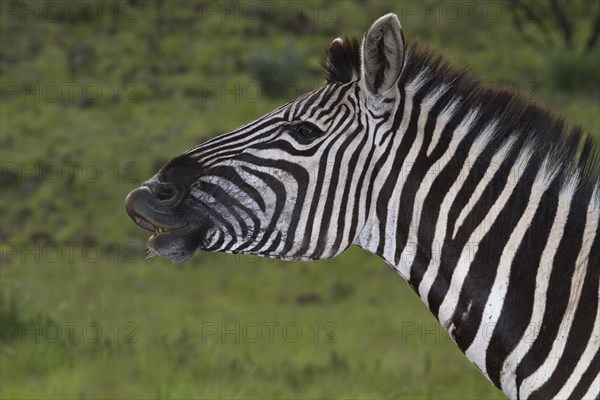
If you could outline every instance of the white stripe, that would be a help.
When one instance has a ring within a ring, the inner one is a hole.
[[[582,398],[582,399],[589,400],[597,400],[599,396],[600,392],[600,375],[597,375],[586,393]]]
[[[417,235],[419,222],[421,218],[422,208],[425,198],[430,191],[433,183],[440,172],[444,169],[455,153],[457,148],[468,133],[476,119],[479,111],[475,109],[470,111],[463,119],[453,133],[451,141],[445,154],[436,162],[429,169],[424,180],[415,194],[415,203],[409,226],[409,230],[406,241],[406,245],[403,250],[398,261],[397,268],[400,273],[408,280],[411,273],[410,268],[416,255],[416,250],[415,246],[419,243]],[[397,226],[393,226],[394,234],[399,235],[395,230]],[[392,260],[396,254],[390,254]]]
[[[442,243],[446,235],[448,212],[460,189],[463,185],[464,181],[472,167],[472,164],[484,150],[486,146],[496,129],[496,122],[488,125],[482,133],[475,140],[470,150],[466,161],[463,165],[456,180],[444,198],[440,208],[439,217],[436,225],[434,237],[432,243],[432,256],[429,264],[419,286],[418,291],[424,303],[428,306],[428,295],[432,285],[438,273],[441,260],[440,261],[441,254],[438,254],[434,251],[437,244]]]
[[[295,241],[287,254],[294,257],[300,257],[306,254],[299,254],[305,235],[311,234],[307,231],[307,227],[309,220],[309,215],[311,206],[316,189],[317,178],[319,170],[319,161],[322,157],[326,146],[319,146],[312,160],[312,164],[308,165],[304,165],[304,169],[308,172],[309,177],[305,195],[304,203],[299,216],[295,216],[291,215],[292,208],[290,208],[290,214],[288,219],[280,218],[281,225],[277,227],[283,232],[289,231],[289,221],[297,218],[298,222],[296,232],[296,237],[287,239]],[[284,182],[296,182],[293,178],[288,180],[278,179]],[[297,182],[297,185],[303,185],[303,182]],[[299,187],[294,193],[299,193]]]
[[[231,141],[227,146],[246,141],[249,137],[247,131],[268,120],[274,118],[281,118],[284,116],[285,112],[284,108],[289,106],[289,103],[278,108],[259,118],[245,124],[230,132],[213,137],[194,147],[186,151],[184,154],[191,154],[190,158],[197,158],[201,156],[207,156],[201,151],[211,148],[217,148],[220,146],[225,144],[221,142]],[[259,134],[271,128],[266,127],[254,134]]]
[[[377,158],[375,150],[370,163],[366,164],[368,152],[362,152],[361,157],[362,164],[366,170],[362,186],[358,190],[358,213],[357,226],[363,228],[357,230],[355,234],[354,243],[366,250],[375,253],[379,235],[374,223],[367,223],[368,218],[372,218],[373,222],[377,221],[375,214],[375,205],[373,199],[376,195],[372,196],[370,204],[367,204],[367,200],[370,183],[373,178],[373,171],[377,163]],[[372,124],[369,124],[369,117],[366,113],[362,113],[361,118],[362,126],[369,129],[365,134],[367,134],[369,143],[374,143],[378,142],[379,138]],[[393,140],[402,135],[391,134],[389,140]],[[358,184],[358,181],[352,184]],[[355,191],[350,192],[355,194]],[[403,110],[397,111],[402,112]]]
[[[432,134],[432,137],[426,153],[429,156],[441,138],[441,134],[443,130],[448,123],[455,114],[455,112],[461,102],[461,98],[457,98],[452,100],[449,104],[445,106],[437,119],[436,126]],[[440,120],[443,123],[439,123]]]
[[[572,277],[568,305],[560,325],[557,335],[550,352],[543,364],[531,375],[523,381],[519,391],[521,398],[527,398],[534,391],[545,383],[555,369],[563,353],[579,301],[592,245],[598,224],[598,220],[590,203],[587,214],[582,246],[576,260],[575,270]]]
[[[568,380],[556,396],[556,398],[568,398],[572,393],[584,373],[588,368],[591,363],[593,358],[600,347],[600,301],[597,306],[593,330],[590,338],[577,364]],[[592,218],[600,219],[600,216],[598,212],[598,206],[594,200],[600,190],[599,191],[597,186],[592,197],[592,206],[596,211]],[[598,291],[598,297],[600,300],[600,285]],[[596,382],[599,389],[600,389],[600,382]]]
[[[499,319],[504,302],[510,278],[511,267],[517,250],[512,246],[520,244],[534,217],[543,195],[554,177],[556,170],[548,168],[547,159],[541,166],[535,179],[527,206],[510,236],[502,252],[495,279],[482,315],[480,325],[472,343],[464,353],[479,369],[487,378],[486,359],[487,349],[490,342],[489,331],[494,329]]]
[[[571,375],[565,384],[556,396],[557,399],[568,398],[572,393],[584,373],[590,365],[593,358],[600,347],[600,303],[596,311],[596,315],[594,323],[594,327],[589,341],[583,353]],[[600,299],[600,290],[598,295]],[[600,388],[600,383],[597,384]]]
[[[456,221],[453,232],[452,238],[455,239],[458,230],[462,225],[465,219],[470,213],[488,185],[494,178],[499,171],[499,167],[506,157],[514,144],[516,140],[516,136],[512,136],[507,139],[496,153],[495,153],[490,162],[483,177],[476,187],[468,202],[461,211]]]
[[[337,219],[333,217],[339,215],[339,211],[335,213],[335,207],[339,205],[340,198],[336,198],[333,205],[334,209],[330,215],[324,215],[327,203],[331,200],[328,195],[332,181],[331,177],[338,175],[338,184],[343,186],[342,182],[346,179],[345,174],[348,170],[342,167],[341,171],[334,170],[335,160],[340,150],[340,147],[343,143],[343,138],[338,137],[333,137],[334,142],[331,146],[324,168],[323,175],[324,178],[316,202],[315,212],[311,232],[306,232],[310,238],[308,246],[303,254],[308,255],[313,253],[319,244],[317,238],[319,238],[322,228],[321,221],[329,219],[330,223],[328,232],[331,232],[332,224],[337,225]],[[314,206],[312,197],[304,204],[303,214],[308,217],[310,209]],[[326,251],[331,248],[333,242],[325,244],[324,250]],[[318,166],[314,168],[319,173],[320,165],[320,160],[324,157],[320,157]],[[329,143],[323,143],[322,148],[328,147]],[[317,173],[314,177],[315,185],[317,182]],[[328,240],[326,236],[324,240]]]
[[[418,132],[414,141],[402,164],[397,180],[394,186],[397,189],[393,191],[392,196],[388,201],[390,205],[397,205],[388,209],[386,224],[386,237],[396,237],[396,230],[398,218],[401,211],[398,206],[400,203],[404,181],[411,171],[416,157],[421,150],[424,137],[422,129],[430,113],[432,107],[440,96],[442,95],[445,88],[432,92],[422,100],[420,114],[417,123]],[[397,240],[386,240],[384,249],[383,256],[390,264],[395,265],[396,263],[394,259],[398,243]],[[409,279],[409,275],[401,275],[406,279]],[[395,266],[398,271],[403,274],[400,268]],[[395,152],[401,143],[394,147]],[[411,121],[407,118],[407,124]]]
[[[348,183],[350,186],[348,201],[346,211],[347,215],[343,235],[351,241],[354,241],[359,232],[358,228],[355,230],[354,237],[350,237],[350,231],[352,227],[352,216],[357,212],[356,228],[363,226],[365,219],[365,208],[364,203],[366,200],[366,191],[368,187],[369,178],[375,163],[372,159],[368,166],[367,163],[368,156],[371,150],[369,145],[363,149],[358,151],[358,156],[354,173],[355,175],[351,177]],[[372,132],[362,132],[367,136],[367,143],[374,143],[374,136]],[[364,180],[361,187],[358,187],[360,177],[363,171],[366,171]],[[363,127],[367,126],[363,124]]]
[[[439,309],[438,315],[438,319],[444,328],[453,336],[453,332],[452,320],[465,279],[471,266],[472,257],[474,256],[471,246],[474,243],[479,243],[483,237],[487,234],[491,225],[487,220],[493,221],[502,209],[510,197],[522,174],[526,168],[518,168],[515,179],[508,179],[506,185],[486,216],[472,233],[462,251],[452,276],[448,291]],[[525,165],[531,157],[531,151],[529,148],[525,148],[519,156],[515,165]]]
[[[364,228],[358,235],[355,242],[366,250],[376,254],[378,245],[380,241],[380,223],[377,216],[376,210],[376,206],[379,201],[379,191],[372,196],[370,207],[367,218],[372,219],[372,223],[366,222]],[[375,178],[374,188],[382,188],[388,177],[389,171],[398,167],[393,165],[395,158],[396,151],[401,144],[403,139],[403,135],[391,133],[389,140],[392,141],[390,154],[385,161],[378,174]],[[397,132],[406,132],[409,123],[413,105],[413,96],[405,98],[404,109],[396,112],[402,112],[403,117]],[[393,266],[393,251],[390,247],[395,248],[397,242],[394,235],[386,231],[384,246],[384,253],[382,256],[386,262]],[[408,84],[406,90],[407,94],[416,92],[423,82],[418,80],[420,75]],[[401,191],[397,186],[394,192],[394,196],[399,196]],[[375,133],[375,138],[378,144],[380,140],[379,134]],[[385,200],[390,204],[398,204],[389,199]],[[417,134],[416,142],[418,142],[422,135]],[[384,255],[392,253],[392,258],[388,258]],[[366,193],[364,190],[361,195],[366,199]],[[370,185],[365,184],[365,190]],[[382,144],[382,149],[386,146],[386,144]],[[380,128],[380,131],[388,131]]]
[[[546,295],[552,270],[553,260],[563,235],[566,222],[566,216],[568,215],[572,199],[572,195],[567,195],[571,190],[567,185],[560,191],[556,214],[546,245],[542,253],[536,279],[534,295],[532,315],[529,323],[524,332],[525,337],[522,336],[518,344],[504,361],[500,375],[500,381],[502,390],[511,398],[517,398],[516,373],[516,369],[533,344],[539,334],[546,304]],[[571,182],[571,184],[576,184],[576,182]]]
[[[345,158],[347,162],[354,152],[362,150],[354,148],[359,142],[355,140],[347,147],[338,170],[334,170],[336,163],[336,159],[340,151],[340,147],[344,144],[345,135],[334,137],[335,141],[330,150],[325,168],[324,180],[321,189],[321,195],[317,200],[317,206],[315,212],[314,221],[320,221],[329,220],[329,225],[324,237],[325,244],[323,250],[322,258],[335,255],[330,252],[338,249],[332,249],[338,229],[338,217],[340,214],[340,204],[345,186],[344,182],[349,182],[351,178],[348,176],[349,170],[344,162]],[[305,254],[312,255],[320,243],[317,239],[321,233],[322,227],[320,223],[314,223],[311,235],[309,246]],[[328,195],[332,182],[332,177],[337,175],[337,181],[335,189],[335,198],[329,198]],[[328,202],[332,202],[332,208],[329,215],[325,215],[325,208]],[[351,131],[350,126],[344,125],[344,131]],[[306,203],[306,208],[310,208],[310,203]]]

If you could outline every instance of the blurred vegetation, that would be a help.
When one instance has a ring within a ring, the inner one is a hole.
[[[274,53],[270,50],[263,47],[256,49],[249,57],[248,69],[251,77],[260,84],[264,92],[273,97],[284,96],[286,92],[283,88],[294,86],[298,83],[303,66],[304,56],[297,51],[292,43],[284,42],[280,50]]]
[[[184,266],[174,266],[162,259],[145,260],[146,233],[129,221],[122,207],[126,194],[150,176],[170,158],[208,138],[235,128],[324,83],[318,65],[330,40],[345,33],[362,35],[374,19],[391,10],[399,14],[408,40],[416,38],[470,68],[488,83],[509,86],[598,135],[600,129],[597,46],[582,51],[599,9],[596,2],[579,1],[568,18],[580,22],[568,45],[547,45],[544,33],[530,18],[521,30],[515,27],[515,4],[484,1],[457,11],[457,2],[277,2],[13,1],[0,4],[0,143],[2,168],[0,191],[0,315],[2,340],[0,351],[0,397],[9,398],[293,397],[494,398],[502,397],[442,334],[438,324],[405,282],[376,258],[355,248],[331,261],[305,264],[201,253]],[[296,323],[304,332],[296,343],[281,337],[254,342],[216,335],[203,340],[208,328],[270,323]],[[335,343],[323,340],[332,327],[336,328]],[[551,27],[553,13],[541,14]],[[523,41],[523,30],[536,39]],[[104,333],[96,340],[95,327]],[[290,90],[276,92],[281,84]]]
[[[588,52],[583,52],[579,50],[561,49],[563,50],[548,51],[547,79],[555,90],[568,93],[589,91],[592,93],[596,90],[600,81],[600,48],[596,48]]]
[[[592,93],[598,90],[600,79],[600,6],[587,0],[573,0],[568,2],[555,0],[533,2],[521,0],[510,0],[511,10],[513,14],[513,25],[527,43],[533,48],[544,53],[547,59],[547,80],[552,83],[557,91],[588,91]]]
[[[590,52],[598,48],[600,37],[600,8],[586,0],[575,0],[565,1],[555,0],[541,1],[509,0],[510,8],[513,14],[513,25],[520,32],[522,37],[533,46],[539,47],[573,49],[582,52]]]

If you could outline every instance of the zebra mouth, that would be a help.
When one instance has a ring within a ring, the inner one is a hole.
[[[173,231],[184,227],[169,227],[161,226],[158,224],[149,220],[138,214],[132,213],[131,217],[137,225],[144,229],[153,233],[152,237],[156,236],[163,233]]]
[[[135,190],[129,194],[126,200],[126,211],[130,218],[140,227],[152,233],[147,242],[151,254],[155,254],[167,258],[176,263],[181,263],[190,259],[202,243],[207,231],[206,222],[196,214],[195,218],[189,213],[180,213],[177,208],[170,210],[166,207],[162,207],[155,202],[148,189],[142,188]]]
[[[197,225],[193,225],[174,227],[167,227],[161,226],[138,214],[132,214],[131,217],[137,225],[152,233],[148,240],[147,244],[151,253],[167,258],[176,263],[181,263],[190,259],[199,247],[203,229]]]

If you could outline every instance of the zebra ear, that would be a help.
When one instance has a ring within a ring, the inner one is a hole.
[[[373,23],[363,40],[362,49],[362,78],[367,89],[375,96],[380,96],[396,85],[403,67],[405,52],[405,44],[401,26],[398,18],[394,13],[390,13],[383,16]]]

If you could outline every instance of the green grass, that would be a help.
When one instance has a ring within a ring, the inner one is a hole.
[[[115,398],[182,397],[235,398],[278,397],[311,398],[334,397],[383,398],[409,397],[428,398],[501,398],[442,332],[437,323],[408,287],[392,269],[382,265],[375,257],[355,248],[335,260],[308,264],[207,255],[199,256],[189,264],[178,267],[158,258],[148,263],[112,263],[104,260],[86,265],[77,263],[31,263],[3,270],[3,320],[20,327],[21,332],[3,331],[2,362],[3,398],[70,397]],[[102,337],[96,343],[97,330],[86,326],[93,321],[102,331]],[[61,327],[61,338],[55,341],[54,323]],[[299,296],[315,299],[305,303],[297,301]]]
[[[0,398],[217,398],[502,398],[502,394],[491,385],[450,341],[408,285],[380,260],[355,247],[332,261],[305,264],[200,253],[186,265],[175,266],[161,259],[144,260],[146,235],[128,219],[122,207],[126,194],[150,176],[171,157],[212,136],[236,128],[284,103],[286,98],[261,95],[256,100],[212,90],[223,83],[227,89],[255,86],[252,60],[266,50],[274,53],[289,43],[297,53],[303,70],[277,79],[297,79],[297,90],[304,92],[323,84],[318,65],[324,47],[334,38],[348,32],[362,35],[373,20],[387,11],[403,12],[395,2],[341,3],[312,3],[322,13],[303,22],[285,20],[280,9],[262,24],[223,13],[202,16],[199,2],[165,2],[160,9],[150,2],[135,10],[121,4],[119,19],[105,9],[103,17],[87,23],[81,13],[61,22],[3,14],[0,35],[0,133],[2,172],[0,211],[0,320],[3,334],[0,350]],[[595,134],[599,134],[598,87],[574,87],[566,93],[551,78],[564,79],[570,72],[568,57],[562,57],[556,65],[548,66],[549,55],[524,43],[512,27],[509,12],[493,23],[479,18],[452,23],[404,11],[402,22],[408,40],[417,37],[461,64],[469,65],[486,83],[511,85]],[[281,335],[286,323],[303,331],[297,342]],[[94,101],[86,99],[82,87],[101,88],[102,97]],[[231,334],[221,337],[222,327],[235,328],[239,322],[240,341]],[[82,331],[90,322],[102,330],[102,337],[94,342],[93,331]],[[261,327],[262,338],[243,337],[257,326]],[[49,91],[56,84],[63,94],[56,102]],[[71,48],[83,54],[80,61],[69,61]],[[61,327],[61,337],[53,341],[52,328]],[[66,92],[71,83],[77,84],[73,99]],[[270,324],[275,324],[273,341],[268,338]],[[578,69],[582,75],[591,68],[589,63]],[[324,340],[335,330],[334,343]]]

